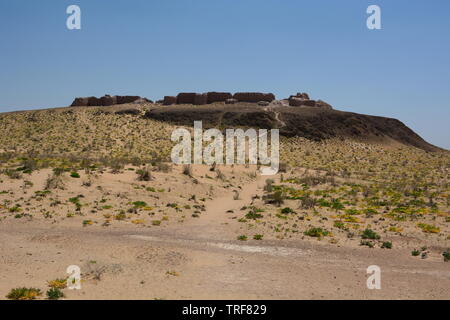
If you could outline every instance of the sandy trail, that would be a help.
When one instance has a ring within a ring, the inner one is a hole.
[[[280,112],[276,111],[276,108],[280,106],[281,105],[277,104],[271,103],[269,106],[264,108],[264,111],[270,112],[274,113],[275,120],[276,120],[278,124],[277,128],[279,129],[285,127],[286,125],[286,123],[280,119]]]
[[[187,222],[176,231],[179,236],[181,234],[186,237],[205,239],[214,239],[218,240],[229,239],[230,231],[226,224],[230,221],[232,214],[240,211],[242,207],[247,206],[252,203],[252,197],[257,194],[262,195],[262,187],[264,179],[260,176],[258,176],[257,180],[242,186],[239,191],[239,200],[234,200],[235,191],[231,191],[223,195],[212,200],[207,201],[205,205],[206,211],[202,213],[200,219],[192,219]]]

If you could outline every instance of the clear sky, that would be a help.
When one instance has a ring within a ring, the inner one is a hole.
[[[398,118],[431,143],[450,149],[450,1],[446,0],[308,0],[19,0],[0,0],[0,112],[69,105],[75,96],[100,96],[104,94],[139,95],[154,99],[184,91],[257,91],[272,92],[280,99],[297,92],[309,92],[312,98],[325,100],[341,110]],[[368,30],[366,26],[366,9],[371,4],[380,5],[382,12],[382,30]],[[66,26],[66,9],[71,3],[81,7],[81,30],[68,30]]]

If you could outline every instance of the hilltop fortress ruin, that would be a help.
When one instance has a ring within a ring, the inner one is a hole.
[[[309,107],[317,107],[321,108],[332,109],[331,105],[321,100],[312,100],[307,93],[298,93],[289,97],[289,98],[277,101],[274,94],[270,93],[252,92],[239,92],[234,94],[227,92],[212,92],[204,93],[184,92],[174,96],[166,96],[161,100],[156,101],[156,104],[160,104],[165,106],[190,104],[191,105],[204,105],[216,103],[233,104],[242,102],[247,103],[255,103],[261,106],[266,106],[276,102],[281,105],[285,106],[298,107],[304,106]],[[76,98],[71,105],[72,107],[81,106],[108,106],[133,103],[133,104],[154,103],[151,100],[137,96],[114,96],[106,95],[100,98],[94,97],[80,97]]]

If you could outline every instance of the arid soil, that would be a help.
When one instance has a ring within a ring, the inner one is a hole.
[[[0,154],[0,299],[5,299],[14,288],[37,288],[42,293],[35,298],[45,299],[50,286],[61,288],[65,299],[428,299],[450,299],[450,155],[446,150],[419,148],[385,137],[383,143],[340,136],[320,141],[309,140],[302,136],[282,137],[280,142],[281,166],[277,176],[260,176],[258,166],[175,166],[167,160],[171,149],[170,134],[176,125],[145,117],[154,106],[125,106],[109,108],[66,108],[0,114],[0,132],[2,139]],[[81,267],[82,290],[65,289],[66,270],[71,264]],[[368,267],[373,265],[381,267],[381,290],[369,290],[366,285]],[[269,106],[260,110],[269,113],[279,128],[291,121],[279,108]]]
[[[240,226],[235,217],[242,207],[250,205],[256,195],[263,197],[265,180],[261,176],[252,179],[245,175],[252,169],[236,168],[232,184],[243,186],[230,188],[225,183],[214,180],[207,183],[215,189],[206,188],[195,193],[209,198],[199,202],[203,208],[198,218],[190,216],[191,210],[184,209],[182,203],[197,203],[187,198],[199,185],[186,185],[192,179],[179,172],[154,174],[154,181],[138,183],[161,188],[172,178],[170,193],[160,191],[157,199],[142,195],[145,189],[131,189],[137,185],[131,174],[106,174],[93,180],[93,185],[102,186],[108,190],[78,186],[66,177],[66,189],[58,192],[53,201],[77,194],[87,194],[82,203],[89,203],[96,198],[108,199],[102,209],[96,205],[93,213],[84,204],[80,214],[72,216],[64,214],[73,210],[71,203],[51,207],[46,200],[39,200],[42,204],[40,211],[51,210],[50,216],[4,218],[0,224],[1,251],[0,272],[0,296],[4,297],[11,288],[24,286],[45,289],[48,281],[66,277],[65,270],[70,265],[79,265],[83,273],[82,290],[64,290],[67,299],[335,299],[450,299],[450,268],[440,255],[444,243],[425,237],[394,237],[394,249],[368,248],[346,239],[345,235],[337,234],[332,237],[339,243],[331,243],[325,239],[306,239],[299,237],[289,240],[280,240],[266,233],[262,240],[239,241],[236,237],[243,233],[256,233],[254,228]],[[161,214],[156,208],[149,211],[144,208],[121,220],[110,218],[109,212],[122,203],[119,193],[129,201],[141,199],[153,204],[159,203],[165,212]],[[382,290],[368,290],[366,286],[366,268],[377,264],[382,270]],[[411,249],[428,244],[428,259],[411,256]],[[197,167],[193,174],[201,186],[209,170],[205,167]],[[182,213],[161,204],[170,202],[178,196],[177,206]],[[235,200],[235,189],[240,191],[239,200]],[[35,194],[32,189],[28,189],[26,194]],[[151,221],[162,221],[158,226]],[[225,176],[232,174],[223,169]],[[119,180],[122,187],[116,190]]]

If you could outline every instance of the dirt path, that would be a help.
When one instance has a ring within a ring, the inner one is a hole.
[[[183,234],[184,237],[206,239],[214,239],[218,240],[229,239],[230,230],[226,227],[233,214],[239,212],[243,206],[247,206],[251,204],[253,196],[258,194],[261,195],[264,178],[259,175],[256,180],[248,184],[243,185],[240,190],[238,190],[239,197],[236,201],[234,198],[236,193],[232,190],[224,195],[208,201],[205,203],[206,211],[202,213],[198,219],[192,219],[181,226],[177,233],[178,235]]]
[[[275,120],[276,120],[278,124],[277,128],[279,129],[285,127],[286,125],[286,123],[280,119],[280,112],[276,111],[276,108],[280,106],[277,104],[273,104],[273,103],[263,109],[265,110],[263,111],[271,112],[274,114]]]

